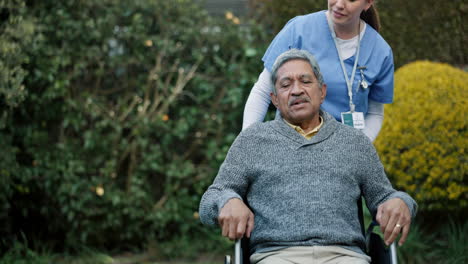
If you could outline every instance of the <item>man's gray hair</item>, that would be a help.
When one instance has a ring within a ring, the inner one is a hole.
[[[319,83],[320,87],[323,85],[323,77],[320,71],[320,68],[316,60],[312,54],[306,50],[290,49],[277,57],[271,71],[271,79],[273,83],[272,92],[276,95],[276,90],[275,86],[277,79],[277,72],[280,67],[285,63],[291,60],[298,59],[304,60],[308,62],[312,68],[316,78]]]

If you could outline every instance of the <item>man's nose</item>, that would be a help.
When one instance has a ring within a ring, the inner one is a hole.
[[[294,82],[292,88],[291,93],[294,95],[298,95],[303,93],[303,90],[299,82]]]

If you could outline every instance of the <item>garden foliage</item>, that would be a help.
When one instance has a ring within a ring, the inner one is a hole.
[[[23,83],[26,73],[22,65],[27,62],[28,58],[25,50],[31,42],[34,29],[33,23],[25,17],[25,5],[24,1],[18,0],[0,0],[0,6],[5,7],[0,10],[0,18],[2,22],[0,25],[0,97],[5,104],[5,108],[14,108],[24,99],[26,92]],[[0,127],[4,127],[8,112],[2,109],[0,113]]]
[[[15,161],[15,153],[18,148],[10,144],[13,135],[5,132],[7,120],[12,118],[11,114],[22,102],[27,94],[24,84],[24,79],[27,73],[23,66],[28,60],[25,50],[32,40],[32,36],[34,28],[31,21],[25,18],[25,5],[24,1],[18,0],[0,0],[0,17],[1,21],[0,28],[0,224],[0,234],[8,232],[12,227],[8,212],[11,208],[11,204],[8,200],[14,192],[11,183],[14,171],[19,168]]]
[[[380,32],[393,49],[395,64],[399,67],[410,62],[421,59],[444,62],[454,65],[468,65],[468,41],[465,26],[468,22],[466,1],[462,0],[441,1],[437,0],[394,0],[390,1],[376,0],[375,4],[379,12],[382,26]],[[299,1],[277,0],[250,0],[251,5],[255,8],[252,14],[258,21],[271,29],[270,40],[285,25],[288,20],[296,16],[327,9],[327,0],[303,0]]]
[[[177,254],[187,254],[179,248],[211,249],[207,241],[222,241],[219,234],[200,225],[197,212],[200,197],[214,177],[230,145],[240,130],[245,99],[262,68],[261,56],[273,35],[262,28],[230,14],[224,18],[213,18],[191,0],[156,1],[148,0],[79,0],[57,1],[0,0],[0,224],[0,251],[11,246],[18,238],[60,249],[78,248],[84,244],[91,247],[119,250],[150,245],[162,254],[167,254],[172,240]],[[398,74],[410,81],[418,76],[432,92],[411,97],[434,99],[433,109],[446,109],[431,117],[441,118],[417,128],[405,121],[422,122],[424,113],[407,111],[399,128],[415,130],[409,135],[396,131],[397,135],[382,135],[378,138],[386,140],[378,145],[382,152],[391,151],[385,161],[397,185],[415,195],[423,208],[441,208],[443,199],[449,199],[448,208],[466,208],[465,164],[462,138],[466,136],[466,121],[460,109],[466,108],[466,74],[443,65],[433,64],[426,70],[418,70],[423,64],[415,64],[409,71],[419,72],[412,78],[404,69]],[[314,1],[288,2],[270,1],[279,5],[265,13],[278,20],[264,20],[268,23],[285,23],[299,9],[306,14],[305,2],[318,9],[326,9],[325,2]],[[453,45],[458,42],[457,36],[434,46],[437,59],[466,64],[466,47]],[[399,91],[420,87],[416,81],[408,88],[397,79],[397,98],[394,110],[387,109],[386,119],[391,120],[402,109],[419,106],[400,97]],[[417,173],[409,170],[397,160],[407,154],[407,164],[419,164]],[[411,45],[395,48],[395,54],[406,54],[412,50]],[[457,25],[461,20],[455,10],[451,20],[440,20]],[[278,17],[276,8],[289,7],[287,15]],[[431,36],[440,40],[448,30]],[[418,154],[412,154],[407,147],[419,150]],[[418,48],[414,58],[424,56]],[[430,158],[427,163],[421,161],[424,154]],[[460,1],[440,1],[440,5]],[[392,128],[384,127],[382,133],[390,132]],[[429,107],[425,101],[419,107]],[[465,80],[460,89],[459,79]],[[260,17],[267,18],[260,9]],[[202,238],[203,243],[192,242]]]
[[[393,184],[398,188],[404,189],[412,195],[418,202],[421,210],[429,210],[462,211],[468,209],[468,188],[466,180],[467,162],[465,148],[468,135],[467,128],[466,110],[468,106],[468,73],[445,64],[419,61],[407,65],[397,70],[395,77],[395,96],[394,103],[386,106],[384,124],[375,144],[381,156],[382,161]]]
[[[213,18],[191,0],[163,1],[137,0],[114,0],[26,1],[14,0],[2,5],[1,49],[2,65],[10,81],[0,80],[0,102],[3,126],[0,132],[0,177],[2,181],[0,197],[2,226],[8,226],[0,233],[3,245],[7,245],[21,233],[29,240],[55,242],[58,248],[72,248],[83,243],[91,247],[119,249],[142,246],[149,241],[169,241],[190,236],[206,236],[211,233],[201,226],[196,213],[201,195],[213,178],[231,143],[241,128],[242,110],[246,96],[261,69],[260,55],[264,49],[261,30],[254,26],[241,26],[231,20]],[[27,21],[34,21],[34,39],[29,41],[33,26]]]

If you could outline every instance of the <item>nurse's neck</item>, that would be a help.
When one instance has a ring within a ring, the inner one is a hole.
[[[334,25],[334,29],[337,37],[344,40],[350,39],[358,35],[360,28],[362,31],[362,27],[364,26],[359,27],[359,23],[358,25],[357,23],[352,26],[346,26],[335,24]]]
[[[359,30],[363,30],[364,26],[362,23],[359,27],[359,23],[361,23],[360,19],[356,20],[358,21],[353,21],[349,23],[341,24],[337,23],[333,23],[333,27],[336,35],[338,39],[339,38],[345,40],[350,39],[358,35]],[[329,12],[327,10],[327,16],[329,16]]]

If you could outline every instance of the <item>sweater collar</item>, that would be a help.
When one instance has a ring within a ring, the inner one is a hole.
[[[309,140],[305,138],[296,131],[290,126],[287,123],[279,114],[271,124],[274,129],[281,134],[289,138],[301,146],[313,144],[323,141],[329,137],[333,134],[337,127],[338,122],[331,115],[324,111],[320,109],[319,115],[323,118],[323,124],[317,134]]]

